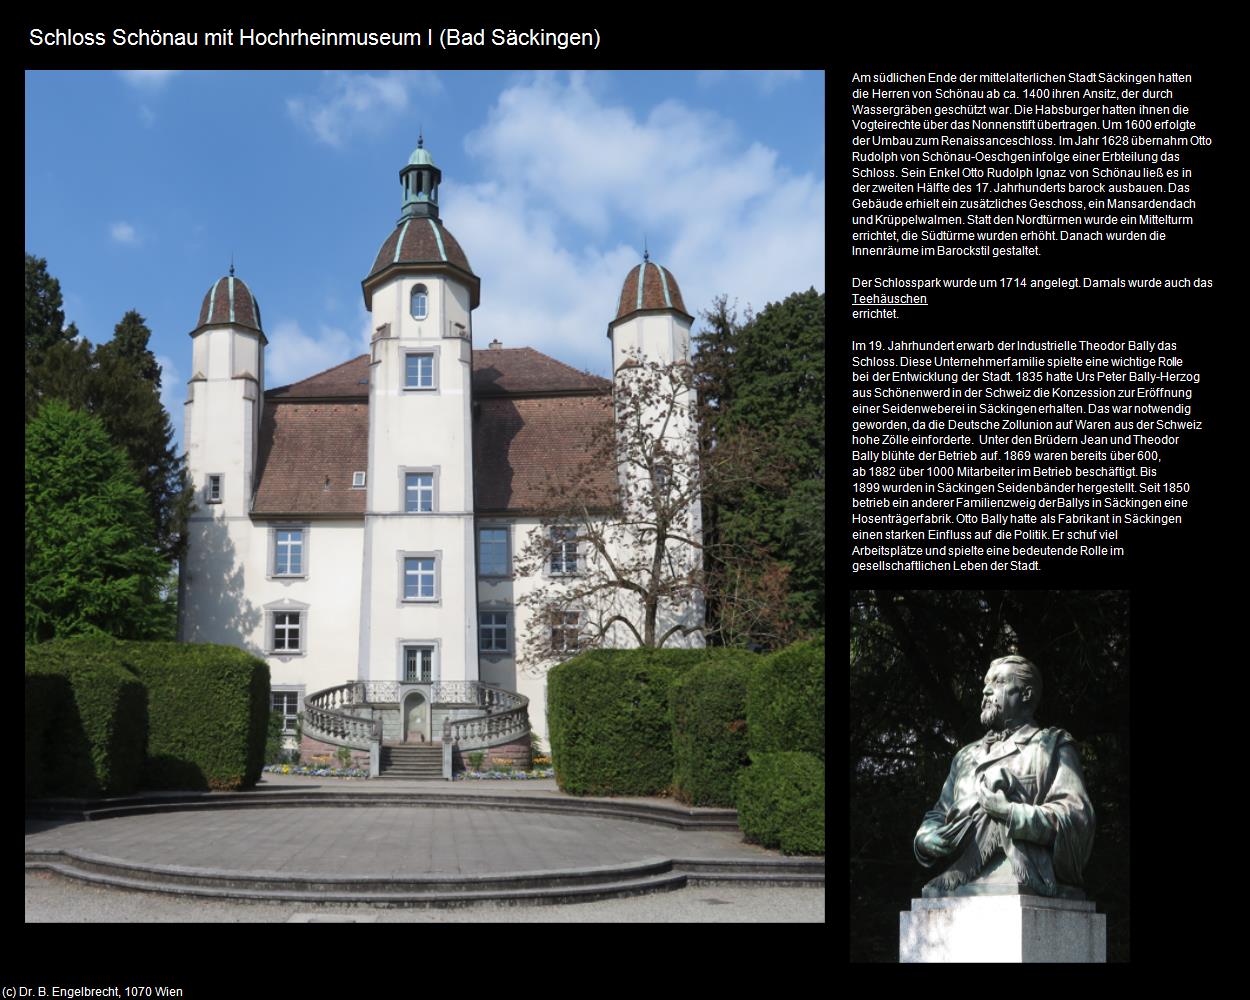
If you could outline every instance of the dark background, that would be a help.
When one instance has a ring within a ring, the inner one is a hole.
[[[852,913],[850,948],[852,961],[897,962],[898,914],[938,870],[924,869],[913,859],[912,840],[924,813],[936,802],[956,750],[984,735],[979,716],[983,678],[992,659],[1015,651],[1032,659],[1042,673],[1043,691],[1037,724],[1064,728],[1076,737],[1096,820],[1095,849],[1086,873],[1086,892],[1108,916],[1108,961],[1128,960],[1130,935],[1130,594],[1121,590],[874,590],[850,592],[850,888]]]
[[[1236,231],[1245,195],[1236,180],[1243,139],[1233,103],[1238,87],[1217,48],[1217,25],[1196,41],[1189,26],[1143,46],[1114,35],[1074,28],[1068,45],[1006,31],[995,45],[978,38],[951,47],[912,37],[904,47],[864,44],[862,52],[843,55],[843,72],[829,74],[831,169],[830,229],[845,313],[832,293],[832,333],[850,385],[848,340],[1025,338],[1173,340],[1188,369],[1203,373],[1191,404],[1206,428],[1172,450],[1159,476],[1193,483],[1183,526],[1121,530],[1128,557],[1113,561],[1052,560],[1037,574],[849,574],[848,797],[849,957],[852,962],[897,963],[898,917],[932,873],[913,860],[911,842],[925,811],[935,803],[956,749],[980,736],[978,691],[990,660],[1015,650],[1037,662],[1046,688],[1038,723],[1068,728],[1078,743],[1098,824],[1085,888],[1108,920],[1108,962],[1185,954],[1187,938],[1201,941],[1200,914],[1217,911],[1221,885],[1206,872],[1221,865],[1216,849],[1196,847],[1203,826],[1224,809],[1241,812],[1230,769],[1235,769],[1241,670],[1232,664],[1245,611],[1242,598],[1244,445],[1237,405],[1245,387],[1244,312],[1239,304]],[[1041,258],[852,258],[849,254],[849,140],[837,150],[836,135],[848,136],[851,71],[1040,71],[1193,72],[1180,100],[1215,145],[1183,152],[1198,203],[1196,225],[1155,244],[1046,244]],[[1207,276],[1216,282],[1213,292],[1013,294],[961,290],[930,292],[929,308],[905,310],[901,321],[850,321],[850,275],[876,275]],[[1137,734],[1136,760],[1130,755],[1130,732]],[[1138,826],[1131,823],[1132,800],[1138,800]],[[1130,686],[1130,650],[1137,677]]]

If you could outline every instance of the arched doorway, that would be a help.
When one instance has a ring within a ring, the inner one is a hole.
[[[404,699],[403,710],[404,742],[429,742],[429,706],[425,696],[418,692],[412,692]]]

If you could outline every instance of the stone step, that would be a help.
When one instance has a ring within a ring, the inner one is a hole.
[[[428,876],[417,878],[370,876],[315,877],[274,873],[214,872],[119,862],[108,858],[63,852],[27,852],[26,868],[49,870],[68,878],[97,885],[194,897],[333,903],[377,903],[389,906],[451,906],[495,902],[561,903],[680,889],[686,884],[687,876],[662,859],[632,864],[575,870],[514,874]]]

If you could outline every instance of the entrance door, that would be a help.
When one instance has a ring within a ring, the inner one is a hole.
[[[425,698],[421,693],[414,692],[405,699],[404,706],[404,742],[427,742],[429,738],[428,731],[429,707]]]

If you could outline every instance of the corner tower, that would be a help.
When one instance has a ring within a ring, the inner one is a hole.
[[[188,465],[201,509],[207,504],[217,505],[220,516],[247,516],[254,485],[256,452],[263,404],[263,353],[267,340],[263,331],[259,306],[248,286],[234,275],[233,264],[228,275],[216,280],[204,297],[197,325],[190,333],[193,344],[192,372],[185,408],[185,431],[188,448]]]
[[[265,336],[259,306],[249,287],[234,274],[233,264],[228,274],[214,282],[203,299],[196,326],[192,331],[192,372],[183,416],[188,468],[194,491],[196,510],[190,520],[188,553],[181,566],[180,637],[187,641],[240,643],[238,629],[229,624],[235,617],[223,606],[222,581],[231,578],[236,569],[235,554],[245,551],[251,501],[255,487],[256,463],[263,405]]]
[[[661,524],[669,540],[665,551],[670,571],[677,577],[687,574],[696,579],[702,563],[702,531],[699,495],[699,449],[696,402],[690,359],[690,335],[693,318],[686,310],[680,289],[672,273],[645,255],[642,262],[625,276],[616,314],[606,331],[612,347],[614,399],[617,416],[617,474],[620,504],[626,518],[632,522]],[[658,627],[703,625],[702,594],[696,592],[689,602],[661,602]],[[701,633],[693,632],[678,641],[683,645],[703,645]],[[630,646],[617,628],[611,643]]]
[[[693,317],[686,311],[680,290],[674,277],[667,269],[649,259],[649,254],[644,254],[643,262],[627,274],[622,289],[615,318],[609,325],[607,335],[612,345],[614,374],[631,358],[652,360],[663,365],[678,361],[689,362],[689,343]]]
[[[370,357],[368,470],[359,668],[361,679],[404,680],[413,670],[431,680],[477,680],[478,673],[472,461],[472,311],[479,303],[480,284],[459,244],[439,219],[438,189],[442,174],[421,141],[399,173],[403,194],[400,218],[380,249],[362,288],[373,329]]]

